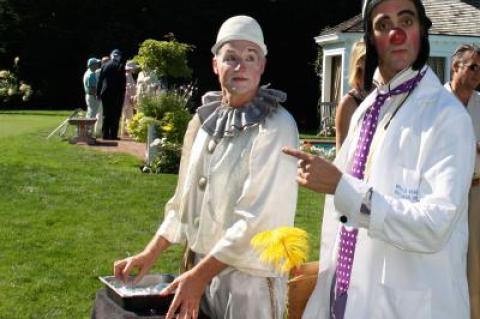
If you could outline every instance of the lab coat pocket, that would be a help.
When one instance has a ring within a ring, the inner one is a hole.
[[[394,174],[393,193],[396,197],[402,199],[406,199],[413,202],[419,202],[419,193],[420,175],[418,171],[401,167],[399,167],[393,170]]]
[[[429,289],[421,290],[413,290],[393,288],[385,285],[380,284],[376,287],[375,300],[373,307],[373,314],[372,319],[427,319],[431,318],[431,292]]]

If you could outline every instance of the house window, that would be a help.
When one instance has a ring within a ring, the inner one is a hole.
[[[441,83],[444,83],[446,79],[445,74],[445,65],[446,61],[445,57],[429,57],[427,63],[437,75]]]

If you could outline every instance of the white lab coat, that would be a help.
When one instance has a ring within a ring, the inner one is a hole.
[[[368,162],[369,172],[367,181],[358,180],[344,173],[334,196],[327,196],[323,220],[319,274],[316,286],[303,315],[304,319],[318,319],[329,318],[330,290],[336,264],[338,241],[339,215],[347,215],[350,225],[360,227],[357,242],[345,314],[345,319],[430,319],[469,319],[469,306],[466,276],[467,228],[467,197],[474,167],[474,133],[469,115],[458,101],[444,89],[433,72],[429,69],[417,87],[410,95],[390,123],[388,129],[384,129],[385,119],[391,118],[391,108],[380,122],[372,144],[375,149]],[[375,91],[361,104],[352,118],[349,133],[334,163],[345,172],[351,164],[365,110],[372,104],[376,95]],[[366,218],[358,211],[369,187],[373,187],[371,214]]]

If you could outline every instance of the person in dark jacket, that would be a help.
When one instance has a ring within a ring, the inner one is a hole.
[[[103,107],[103,124],[102,131],[103,139],[117,140],[118,136],[119,122],[124,99],[126,84],[126,80],[121,51],[115,48],[110,55],[111,60],[103,66],[102,66],[97,85],[97,96],[99,96],[102,101]]]

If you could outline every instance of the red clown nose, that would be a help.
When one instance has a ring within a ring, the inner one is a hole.
[[[404,43],[406,39],[406,33],[400,28],[392,28],[389,33],[389,37],[390,43],[394,44],[395,45],[400,45]]]

